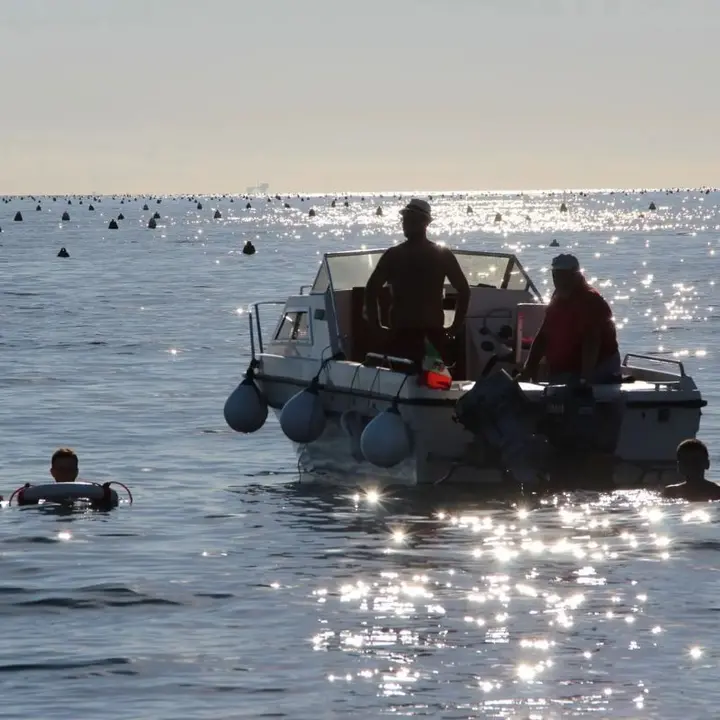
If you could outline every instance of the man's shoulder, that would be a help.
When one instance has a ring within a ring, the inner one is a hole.
[[[399,245],[394,245],[386,249],[382,254],[380,258],[384,264],[396,262],[398,258],[402,255],[404,243]]]
[[[720,499],[720,485],[719,485],[713,481],[705,479],[702,484],[702,488],[709,498],[714,499]]]
[[[674,498],[683,496],[687,485],[684,481],[676,484],[670,485],[663,488],[662,493],[665,497],[669,497]]]
[[[684,482],[668,486],[663,489],[663,496],[667,498],[682,499],[693,501],[720,500],[720,485],[710,480],[705,480],[698,484],[690,484]]]
[[[605,299],[599,290],[588,284],[586,284],[583,289],[583,294],[589,301],[593,302],[597,302],[606,303]]]
[[[610,305],[598,290],[588,285],[583,292],[583,301],[590,309],[611,314],[612,312]]]

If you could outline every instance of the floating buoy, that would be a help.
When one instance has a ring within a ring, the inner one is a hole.
[[[377,467],[386,468],[393,467],[409,457],[412,447],[410,433],[395,404],[393,406],[377,415],[364,429],[360,441],[362,453],[366,460]]]
[[[118,229],[118,225],[115,219],[112,219],[109,224],[108,227],[108,229],[112,230],[116,230]]]
[[[382,216],[383,216],[383,210],[381,206],[378,206],[375,213],[377,217]]]
[[[40,204],[39,203],[36,207],[36,211],[41,211],[42,209]]]
[[[93,205],[91,203],[88,207],[88,211],[95,211],[95,209]]]
[[[472,206],[468,205],[466,211],[467,214],[473,214],[474,211],[473,210]]]
[[[203,209],[203,207],[202,203],[198,202],[196,207],[198,211]]]
[[[144,210],[142,211],[147,211],[149,210],[149,206],[146,204],[144,204],[142,209]]]
[[[246,205],[246,210],[248,210],[252,209],[252,206],[250,202],[249,201]]]
[[[656,211],[657,209],[657,208],[654,202],[651,202],[649,206],[649,210],[652,211]]]
[[[351,455],[356,462],[363,462],[365,459],[361,447],[361,438],[364,427],[363,417],[357,411],[351,410],[343,413],[340,418],[340,425],[345,434],[347,435],[350,441],[350,449]]]
[[[560,207],[560,212],[563,213],[567,213],[568,211],[567,205],[563,202]]]
[[[494,221],[495,223],[499,223],[502,222],[503,219],[501,214],[497,212]]]
[[[58,251],[57,257],[62,258],[69,258],[70,256],[68,252],[65,247],[62,247],[59,252]]]
[[[153,216],[148,222],[147,228],[151,229],[156,229],[157,225],[156,219]]]
[[[157,200],[157,204],[161,204],[162,201],[159,197]]]
[[[64,212],[61,219],[62,219],[62,221],[66,222],[70,221],[70,216],[68,212]]]
[[[214,214],[214,219],[221,219],[222,217],[222,215],[220,211],[218,210],[216,210]]]
[[[70,205],[72,205],[72,200],[69,199],[67,204]]]
[[[557,239],[553,239],[551,243],[548,245],[551,247],[559,247],[559,241],[558,243]]]
[[[126,489],[132,504],[132,495],[127,487],[118,482],[107,482],[103,484],[91,482],[76,481],[72,482],[58,482],[32,486],[28,483],[14,491],[10,498],[10,505],[16,496],[18,506],[36,505],[42,502],[65,503],[77,501],[87,501],[104,509],[110,509],[119,506],[119,498],[117,492],[111,488],[112,484],[120,485]]]
[[[153,216],[153,218],[157,220],[161,218],[161,217],[160,213],[156,211]]]
[[[251,255],[255,254],[256,250],[256,249],[252,242],[248,240],[245,244],[242,250],[242,253],[246,255]]]
[[[334,198],[331,203],[331,207],[334,208],[336,207],[336,201]]]
[[[349,206],[349,202],[347,201],[344,202],[344,207],[348,208]]]
[[[226,401],[224,408],[224,418],[229,427],[238,433],[251,433],[260,429],[267,419],[268,409],[267,401],[255,383],[253,371],[251,367],[243,380],[230,395]]]
[[[294,395],[283,407],[279,417],[281,429],[290,440],[299,444],[306,444],[316,441],[323,433],[326,423],[326,418],[319,392],[317,379],[314,379],[310,386]]]
[[[316,216],[316,212],[315,209],[311,208],[308,213],[309,217],[314,217]]]
[[[284,203],[284,208],[287,209],[291,209],[291,206],[288,202]]]
[[[15,214],[14,219],[14,221],[17,222],[21,222],[23,221],[23,217],[20,211],[19,211]]]
[[[121,221],[125,219],[125,217],[123,213],[119,213],[116,219]]]

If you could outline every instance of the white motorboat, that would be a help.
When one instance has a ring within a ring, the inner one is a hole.
[[[512,480],[531,485],[555,476],[569,478],[570,486],[584,487],[589,475],[625,487],[669,481],[673,478],[677,443],[697,435],[704,399],[680,361],[628,353],[622,362],[622,379],[616,383],[581,387],[515,382],[511,377],[523,363],[546,311],[540,293],[513,254],[458,250],[454,252],[472,288],[464,331],[458,339],[451,383],[444,389],[433,389],[421,381],[423,374],[407,359],[386,356],[363,317],[364,287],[383,250],[326,253],[312,285],[278,303],[254,303],[250,313],[252,361],[244,379],[225,403],[225,417],[231,428],[244,433],[260,430],[271,407],[279,416],[282,430],[296,445],[301,470],[381,483],[432,484],[443,482],[501,483]],[[263,337],[260,314],[270,305],[284,306],[271,337]],[[455,290],[447,285],[444,302],[447,326],[452,322]],[[381,317],[387,317],[389,297],[380,301]]]

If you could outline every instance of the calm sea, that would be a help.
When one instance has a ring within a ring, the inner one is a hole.
[[[107,514],[64,514],[37,508],[0,510],[0,715],[7,720],[79,718],[179,720],[249,718],[422,717],[445,718],[708,718],[717,716],[720,699],[720,541],[716,506],[663,504],[651,493],[563,496],[531,510],[429,492],[354,498],[352,489],[317,489],[297,482],[295,457],[273,418],[256,436],[238,436],[225,427],[221,408],[248,361],[247,303],[282,298],[312,280],[323,251],[387,245],[399,238],[398,197],[343,198],[331,209],[330,198],[252,199],[222,199],[154,198],[13,198],[0,206],[2,495],[25,483],[47,481],[50,455],[60,445],[77,449],[84,479],[118,479],[131,486],[136,503]],[[517,252],[537,282],[547,287],[551,240],[579,256],[587,274],[613,304],[624,350],[660,353],[683,360],[709,399],[700,434],[718,459],[720,389],[715,368],[720,347],[716,252],[720,243],[719,193],[637,193],[435,196],[434,234],[449,244]],[[252,258],[239,253],[248,238],[258,247]],[[155,211],[162,215],[154,231],[146,226]],[[118,231],[106,228],[122,212]],[[71,258],[55,257],[64,245]],[[272,307],[263,321],[275,323]]]

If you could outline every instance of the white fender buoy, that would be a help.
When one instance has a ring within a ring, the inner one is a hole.
[[[249,370],[245,378],[230,395],[226,401],[224,408],[224,414],[225,420],[229,427],[237,432],[244,433],[251,433],[260,429],[264,424],[268,415],[268,406],[265,398],[253,380],[252,372]]]
[[[389,468],[398,464],[408,457],[412,450],[410,433],[397,408],[395,405],[377,415],[365,428],[361,437],[361,448],[364,458],[373,465],[383,468]]]
[[[364,425],[362,417],[356,410],[350,410],[343,413],[340,418],[340,425],[343,431],[348,437],[350,441],[350,451],[354,460],[362,463],[365,459],[361,447],[361,439]]]
[[[319,394],[318,383],[316,378],[308,388],[301,391],[288,400],[282,409],[279,420],[281,428],[286,436],[292,441],[301,444],[307,444],[316,441],[323,433],[326,423],[326,417]]]

